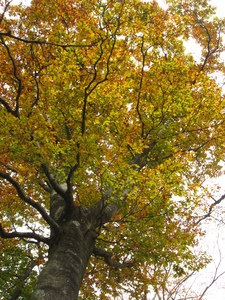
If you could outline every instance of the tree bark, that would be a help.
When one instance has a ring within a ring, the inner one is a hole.
[[[93,251],[97,235],[93,226],[95,215],[90,216],[90,210],[75,206],[68,211],[66,203],[62,197],[55,193],[52,193],[51,198],[51,217],[60,225],[61,231],[57,232],[51,231],[49,254],[48,262],[39,276],[38,280],[31,298],[31,300],[65,300],[74,300],[78,299],[78,295],[89,259]]]

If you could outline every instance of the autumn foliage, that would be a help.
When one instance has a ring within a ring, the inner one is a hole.
[[[81,299],[108,299],[128,293],[131,299],[147,299],[147,295],[173,294],[182,279],[205,266],[208,260],[203,252],[196,254],[193,250],[201,233],[198,224],[211,208],[206,200],[210,192],[202,189],[205,179],[221,175],[220,162],[224,160],[224,96],[214,74],[224,75],[224,64],[220,57],[224,49],[221,35],[225,33],[224,21],[213,16],[214,10],[205,0],[167,0],[168,9],[162,9],[156,1],[144,2],[136,0],[111,1],[45,0],[33,0],[28,7],[1,0],[0,40],[0,200],[1,210],[0,245],[1,258],[0,291],[5,299],[17,293],[24,299],[29,299],[39,271],[48,259],[49,229],[57,231],[61,225],[50,216],[50,194],[53,190],[67,200],[68,207],[89,208],[98,203],[102,203],[97,224],[95,247],[89,261],[80,294]],[[193,37],[201,47],[201,58],[197,61],[185,51],[184,42]],[[115,209],[110,219],[104,219],[103,210],[114,205]],[[68,184],[65,194],[60,187],[62,183]]]

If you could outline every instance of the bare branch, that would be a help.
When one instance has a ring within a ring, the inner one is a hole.
[[[99,40],[91,42],[93,43],[87,44],[60,44],[49,42],[38,40],[29,40],[18,37],[8,33],[2,32],[0,32],[0,36],[7,36],[13,39],[23,42],[27,44],[31,44],[46,45],[59,47],[64,49],[71,48],[79,48],[92,47],[98,44]]]
[[[45,221],[57,232],[61,232],[61,229],[57,223],[49,216],[44,208],[37,202],[26,196],[22,188],[16,180],[12,178],[9,174],[5,173],[4,173],[0,171],[0,177],[6,180],[13,185],[16,190],[17,190],[18,196],[19,196],[21,200],[35,208],[42,216]]]
[[[82,135],[84,135],[85,131],[86,108],[87,104],[87,100],[90,95],[97,87],[97,86],[106,81],[107,81],[109,73],[109,66],[110,62],[116,42],[116,36],[118,31],[120,27],[120,18],[118,18],[117,21],[117,26],[115,31],[112,36],[113,43],[108,56],[106,64],[106,73],[103,79],[102,79],[98,81],[94,84],[97,76],[97,66],[98,64],[101,60],[103,56],[103,44],[107,41],[108,37],[108,33],[107,31],[107,36],[105,39],[101,38],[100,51],[99,57],[96,60],[93,66],[94,72],[94,74],[91,80],[85,89],[84,102],[82,113]],[[122,12],[123,6],[122,4],[121,12]],[[94,85],[92,86],[93,83]]]
[[[144,137],[144,122],[143,122],[141,114],[139,109],[140,103],[140,99],[142,90],[142,86],[144,74],[145,60],[147,53],[147,51],[144,52],[143,47],[144,49],[144,34],[142,37],[141,51],[142,55],[142,63],[141,78],[139,87],[138,98],[136,108],[140,121],[142,125],[142,132],[141,136]]]
[[[5,14],[9,6],[12,1],[12,0],[7,3],[6,4],[3,12],[0,19],[0,25],[3,20]]]
[[[22,90],[22,82],[20,78],[18,77],[17,72],[17,68],[15,62],[9,49],[9,48],[4,41],[4,40],[1,35],[0,37],[1,41],[4,46],[5,47],[9,57],[12,63],[13,67],[14,76],[18,84],[17,93],[16,100],[15,98],[16,106],[15,111],[14,111],[11,109],[9,109],[9,105],[6,105],[6,102],[1,99],[1,103],[6,107],[7,111],[12,113],[14,116],[19,117],[19,100]]]
[[[42,242],[49,245],[49,239],[37,234],[33,232],[16,232],[18,231],[11,232],[9,233],[4,230],[1,223],[0,224],[0,236],[5,239],[16,238],[29,238],[37,240],[38,242]]]
[[[198,224],[203,220],[211,216],[211,215],[213,208],[225,199],[225,194],[223,195],[217,200],[215,200],[215,199],[211,197],[214,201],[215,202],[211,204],[208,210],[208,213],[201,217],[196,223],[197,224]]]
[[[209,288],[214,284],[215,284],[215,283],[219,278],[225,274],[225,271],[224,271],[218,275],[218,270],[221,264],[221,260],[222,261],[220,248],[218,244],[218,240],[217,243],[219,251],[219,255],[220,259],[216,267],[215,272],[213,278],[211,282],[204,290],[200,296],[199,299],[203,299],[203,297],[206,293]]]
[[[205,29],[206,33],[208,37],[207,48],[207,53],[203,63],[201,67],[200,72],[203,71],[204,68],[209,58],[219,50],[219,44],[221,37],[220,38],[221,33],[221,29],[220,28],[219,35],[216,46],[214,49],[211,49],[211,43],[212,39],[209,31],[205,24],[200,21],[199,23],[202,28]]]
[[[103,43],[104,43],[106,39],[102,39],[101,41],[100,48],[100,54],[98,58],[95,62],[93,66],[94,72],[94,73],[93,77],[89,83],[86,87],[84,93],[85,93],[84,98],[84,103],[82,113],[82,135],[84,135],[85,131],[86,112],[87,102],[88,96],[89,96],[91,92],[88,92],[88,90],[92,84],[95,80],[97,76],[97,71],[96,67],[98,63],[101,59],[103,55]]]

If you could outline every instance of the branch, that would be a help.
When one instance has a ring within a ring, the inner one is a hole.
[[[133,266],[133,263],[129,262],[130,263],[125,262],[121,263],[120,262],[116,262],[111,259],[113,255],[107,251],[94,247],[93,252],[94,255],[97,256],[103,257],[108,266],[115,267],[116,269],[121,268],[119,269],[129,268]]]
[[[126,200],[128,195],[131,191],[133,187],[133,184],[128,185],[130,186],[124,188],[123,195],[121,202],[119,203],[118,202],[118,195],[113,195],[113,188],[109,188],[104,194],[99,202],[98,202],[91,208],[93,212],[97,209],[97,210],[101,212],[100,222],[100,226],[105,223],[109,222],[119,209],[122,202],[123,204]],[[148,147],[143,150],[141,154],[135,154],[130,162],[130,167],[137,171],[140,171],[147,163],[147,157],[149,153],[153,148],[156,144],[156,140],[153,140],[149,145]],[[166,129],[170,122],[171,118],[169,118],[164,124],[162,129],[158,132],[157,136],[160,136]],[[113,196],[114,200],[110,203],[106,205],[104,205],[104,204],[106,200],[111,198]]]
[[[142,88],[144,74],[145,60],[147,53],[147,51],[144,52],[143,50],[144,46],[144,34],[142,37],[141,51],[142,55],[142,61],[141,78],[139,88],[139,90],[137,102],[136,108],[139,118],[140,121],[142,125],[142,132],[141,136],[144,137],[144,125],[145,125],[142,119],[142,118],[139,108],[140,104],[140,100],[141,96]]]
[[[89,208],[89,212],[90,218],[94,219],[94,224],[92,224],[96,227],[100,227],[104,224],[109,222],[117,212],[120,208],[122,203],[126,201],[128,195],[131,191],[133,187],[133,183],[132,185],[131,183],[129,188],[124,187],[123,196],[120,202],[118,200],[118,195],[113,194],[113,189],[112,187],[107,189],[100,200],[91,207]],[[112,196],[113,200],[109,203],[105,203],[107,200],[111,198]]]
[[[96,210],[99,214],[100,211],[100,216],[97,220],[97,225],[95,226],[100,226],[110,221],[111,219],[121,207],[121,203],[124,203],[126,200],[128,195],[131,191],[133,187],[133,184],[130,184],[124,188],[123,195],[121,202],[118,202],[118,195],[113,195],[113,188],[110,188],[106,190],[101,199],[101,200],[91,207],[90,212],[98,217],[99,215],[96,214]],[[147,157],[149,153],[153,148],[156,144],[156,140],[154,140],[147,146],[149,147],[144,148],[141,154],[135,154],[130,162],[130,167],[134,169],[132,170],[140,171],[147,163]],[[157,136],[159,136],[165,131],[169,124],[171,119],[171,116],[164,124],[162,129],[158,132]],[[113,201],[105,205],[105,201],[111,198],[112,196],[114,199]]]
[[[51,193],[52,189],[47,185],[44,183],[40,181],[37,183],[39,184],[41,188],[43,188],[46,192]]]
[[[112,56],[116,42],[116,36],[118,31],[120,27],[120,18],[118,18],[117,22],[117,26],[115,31],[113,35],[112,36],[113,43],[108,56],[106,64],[106,73],[103,79],[99,80],[94,85],[95,79],[96,81],[97,75],[97,68],[96,68],[98,64],[101,60],[103,56],[104,53],[103,48],[103,44],[107,41],[108,35],[108,29],[107,32],[107,36],[105,39],[101,38],[100,51],[99,57],[96,60],[93,66],[94,72],[93,76],[91,80],[86,87],[84,93],[85,91],[84,99],[84,103],[82,111],[82,128],[81,126],[82,132],[82,136],[84,135],[85,131],[86,108],[88,98],[90,95],[97,87],[99,85],[106,81],[107,81],[109,73],[109,68],[110,60]],[[121,12],[122,12],[123,6],[122,4]],[[93,87],[91,87],[92,85],[93,83]]]
[[[82,136],[84,135],[85,131],[86,114],[86,110],[88,97],[89,96],[91,92],[89,92],[88,91],[88,90],[92,84],[95,80],[97,76],[97,71],[96,67],[98,63],[101,59],[103,55],[103,44],[106,40],[107,39],[103,39],[101,40],[100,49],[100,54],[98,58],[95,62],[93,66],[94,72],[94,73],[93,77],[89,83],[86,87],[84,93],[85,91],[84,99],[84,103],[82,111]],[[92,91],[94,89],[90,90]]]
[[[1,36],[0,36],[2,43],[6,49],[6,50],[11,61],[13,66],[13,70],[14,76],[18,84],[17,94],[16,99],[16,103],[15,116],[18,117],[19,117],[19,100],[22,90],[22,82],[20,78],[18,77],[17,72],[17,68],[13,57],[12,56],[11,52],[10,52],[9,48],[4,41],[3,37]]]
[[[6,108],[7,112],[8,112],[15,116],[15,117],[19,117],[19,116],[16,110],[13,110],[10,106],[7,101],[0,97],[0,103]]]
[[[54,177],[51,173],[46,163],[43,163],[42,166],[42,168],[48,180],[52,187],[57,193],[58,194],[65,199],[67,195],[67,190],[66,190],[61,186],[58,184]]]
[[[68,188],[66,189],[61,185],[57,183],[57,182],[54,177],[50,171],[48,166],[43,155],[41,153],[40,155],[44,162],[41,165],[42,168],[51,186],[55,191],[58,194],[64,199],[66,200],[67,197],[71,198],[72,195],[69,194],[70,190]],[[39,150],[41,151],[41,149],[40,145],[38,141],[36,141],[36,144]]]
[[[20,287],[16,288],[16,289],[13,293],[8,300],[14,300],[18,299],[18,298],[21,294],[23,288],[24,282],[29,276],[33,269],[35,265],[35,261],[31,260],[30,264],[28,266],[23,275],[19,277],[19,279],[22,284]]]
[[[31,44],[46,45],[59,47],[65,49],[70,48],[68,47],[79,48],[92,47],[98,44],[98,41],[93,41],[92,43],[88,44],[60,44],[49,42],[38,40],[29,40],[18,37],[8,33],[2,32],[0,32],[0,36],[6,36],[19,41],[23,42],[27,44]]]
[[[4,230],[1,223],[0,224],[0,237],[2,237],[4,239],[17,238],[15,237],[22,238],[31,238],[37,240],[38,242],[42,242],[49,245],[49,239],[37,234],[33,232],[16,232],[18,231],[11,232],[9,233]]]
[[[209,208],[208,213],[201,217],[196,223],[197,224],[198,224],[203,220],[211,216],[211,215],[213,208],[225,199],[225,194],[223,195],[217,200],[216,200],[212,197],[211,197],[214,201],[215,202],[211,204]]]
[[[21,200],[35,208],[42,216],[45,221],[53,228],[58,232],[61,232],[61,229],[59,225],[50,217],[42,206],[37,202],[26,196],[22,188],[16,180],[12,178],[9,174],[5,173],[4,173],[0,171],[0,177],[8,181],[8,182],[12,184],[17,191],[18,195],[19,196]]]
[[[218,275],[218,270],[221,264],[222,260],[221,255],[221,251],[217,241],[218,248],[219,252],[219,255],[220,259],[216,267],[215,272],[213,278],[211,282],[204,290],[200,296],[199,300],[200,299],[203,299],[203,297],[206,293],[209,288],[211,288],[211,287],[219,278],[225,274],[225,271],[224,271]]]
[[[8,7],[12,1],[13,0],[10,0],[5,6],[5,7],[0,19],[0,25],[3,20],[5,14],[8,8]]]
[[[71,185],[70,180],[78,165],[76,165],[71,169],[66,182],[67,186],[64,185],[66,184],[60,184],[56,181],[54,177],[50,171],[48,166],[47,163],[43,162],[41,165],[42,168],[49,182],[54,191],[64,199],[69,209],[73,204],[73,198],[72,189]],[[41,148],[37,140],[36,143],[36,144],[40,151],[41,151]],[[43,155],[42,154],[40,155],[42,158],[44,162],[45,160],[45,159]]]
[[[215,53],[219,50],[219,43],[221,38],[220,36],[221,32],[221,28],[220,27],[219,34],[216,46],[215,48],[211,50],[210,48],[211,48],[210,46],[212,39],[208,29],[204,23],[200,22],[199,21],[200,26],[204,29],[205,29],[206,33],[208,37],[207,48],[207,53],[201,68],[200,71],[200,72],[203,71],[204,68],[209,58]]]

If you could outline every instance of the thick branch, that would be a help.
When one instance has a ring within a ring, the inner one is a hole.
[[[121,206],[121,203],[124,203],[126,200],[128,195],[133,187],[132,183],[129,188],[124,188],[123,195],[123,196],[120,202],[118,200],[118,195],[113,194],[113,188],[108,188],[110,189],[106,190],[101,199],[101,200],[94,204],[89,210],[90,218],[93,218],[94,215],[94,221],[95,221],[93,225],[96,227],[100,227],[104,224],[109,222],[117,212]],[[111,198],[113,198],[113,199],[109,204],[105,202]]]
[[[53,189],[62,197],[65,199],[67,195],[67,191],[61,186],[57,182],[51,173],[47,165],[48,164],[43,163],[42,166],[42,168]]]
[[[113,195],[113,189],[109,188],[104,194],[99,202],[94,205],[91,209],[93,209],[94,212],[97,208],[97,210],[101,215],[100,219],[98,220],[100,224],[96,226],[100,226],[108,222],[109,222],[119,209],[122,202],[123,204],[126,200],[128,195],[131,191],[133,187],[133,184],[128,184],[128,185],[124,187],[123,194],[123,196],[119,204],[118,199],[118,195]],[[140,171],[147,163],[147,159],[148,155],[157,143],[156,139],[154,140],[153,141],[149,143],[148,147],[144,148],[141,154],[135,154],[130,162],[130,167],[134,169],[132,170]],[[157,136],[161,136],[165,131],[169,124],[171,120],[171,116],[164,124],[162,129],[158,132]],[[111,198],[112,197],[113,197],[113,201],[105,205],[105,201]]]
[[[5,231],[0,222],[0,236],[5,239],[14,238],[18,237],[19,238],[29,238],[37,240],[38,242],[42,242],[48,244],[49,244],[49,239],[37,234],[33,232],[16,232],[18,231],[11,232],[9,233]]]
[[[122,262],[124,263],[117,262],[112,260],[112,256],[113,256],[110,252],[94,247],[93,252],[94,255],[97,256],[103,257],[105,261],[109,266],[122,269],[132,267],[133,265],[133,263],[129,262]]]
[[[42,216],[45,221],[53,228],[58,232],[61,232],[61,229],[57,223],[50,217],[42,206],[37,202],[26,196],[22,188],[16,180],[12,178],[9,174],[1,172],[0,173],[0,177],[6,180],[13,185],[16,190],[17,190],[18,196],[19,196],[21,200],[35,208]]]
[[[54,177],[50,171],[48,166],[46,162],[45,164],[45,158],[41,153],[40,155],[44,162],[41,165],[42,168],[51,186],[55,191],[56,192],[62,197],[66,200],[67,197],[71,198],[71,195],[69,195],[70,190],[64,188],[64,184],[63,186],[57,183],[57,182]],[[36,144],[39,150],[41,151],[41,149],[40,145],[38,141],[36,141]]]
[[[10,106],[7,101],[0,97],[0,103],[6,108],[7,112],[11,113],[13,116],[18,117],[19,117],[19,116],[16,110],[13,110]]]
[[[99,202],[93,206],[94,211],[96,209],[101,212],[100,225],[109,222],[119,209],[120,208],[120,204],[118,202],[118,195],[113,195],[113,189],[109,188],[104,194]],[[149,153],[153,148],[156,144],[156,140],[153,140],[149,145],[148,147],[143,150],[141,154],[138,154],[134,155],[130,163],[131,168],[138,171],[140,170],[146,165],[147,161],[147,157]],[[123,193],[123,197],[120,203],[124,203],[126,200],[128,195],[131,191],[133,187],[133,183],[127,186],[129,187],[125,187]],[[165,130],[169,123],[170,119],[164,124],[163,130],[162,128],[158,134],[158,135],[163,134],[161,133]],[[105,201],[111,198],[112,196],[115,200],[111,203],[105,205]]]

